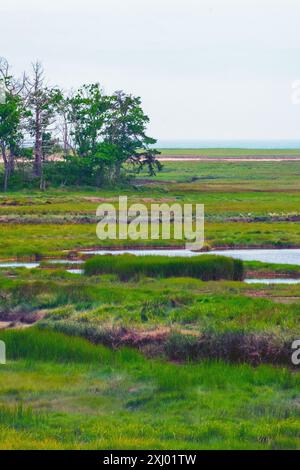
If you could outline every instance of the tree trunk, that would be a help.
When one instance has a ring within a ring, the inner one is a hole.
[[[119,181],[120,180],[121,172],[121,163],[119,162],[117,162],[115,166],[115,181]]]
[[[4,176],[4,180],[3,191],[6,192],[7,192],[8,187],[9,173],[9,169],[6,165],[5,167]]]
[[[9,170],[9,162],[7,157],[5,145],[2,144],[1,146],[1,150],[4,166],[4,176],[3,191],[6,192],[8,188],[8,183],[10,171]]]
[[[10,148],[9,159],[9,168],[10,174],[13,174],[15,169],[15,153],[13,147]]]
[[[69,148],[68,136],[69,134],[68,128],[68,124],[66,116],[64,114],[63,119],[63,143],[64,153],[64,157],[67,157]]]
[[[35,125],[35,140],[34,153],[35,157],[34,166],[34,172],[35,176],[40,177],[42,173],[42,135],[40,121],[40,117],[38,112],[36,112]]]

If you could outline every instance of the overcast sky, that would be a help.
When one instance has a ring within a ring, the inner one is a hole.
[[[300,139],[300,106],[292,105],[291,94],[292,82],[300,78],[300,0],[75,0],[43,1],[37,0],[1,1],[0,54],[8,59],[17,73],[29,67],[31,62],[37,59],[43,61],[50,83],[64,87],[75,87],[88,82],[100,82],[107,92],[121,89],[141,96],[145,110],[151,118],[150,133],[158,139]]]

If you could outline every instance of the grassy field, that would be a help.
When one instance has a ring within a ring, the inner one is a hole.
[[[98,346],[93,346],[83,340],[32,330],[21,332],[7,332],[4,337],[12,352],[13,358],[1,373],[3,379],[0,386],[0,432],[2,449],[226,449],[297,449],[299,444],[299,416],[297,400],[300,390],[299,376],[283,369],[274,369],[264,366],[254,369],[246,365],[232,366],[227,364],[206,362],[200,364],[180,366],[152,360],[147,360],[139,354],[127,349],[114,352]]]
[[[300,149],[255,149],[221,148],[185,148],[161,148],[160,151],[162,156],[200,156],[200,155],[212,157],[243,157],[247,156],[254,157],[269,157],[276,156],[280,157],[285,156],[300,156]]]
[[[87,247],[101,246],[95,231],[96,221],[96,209],[101,202],[117,203],[119,195],[127,195],[130,202],[141,202],[149,206],[151,202],[201,203],[205,205],[205,232],[207,245],[213,247],[271,246],[278,247],[300,246],[299,212],[300,170],[300,162],[270,163],[238,163],[234,164],[193,162],[165,163],[163,172],[150,180],[143,175],[136,179],[133,187],[100,190],[90,189],[51,189],[45,193],[34,191],[15,192],[0,196],[0,257],[47,255],[56,255],[65,250]],[[181,244],[173,240],[167,243],[163,240],[158,240],[153,244],[162,245]],[[150,240],[142,242],[148,244]]]
[[[190,278],[151,278],[142,276],[126,282],[120,281],[117,274],[86,276],[68,273],[61,267],[49,269],[6,269],[0,278],[1,297],[0,302],[0,321],[5,321],[10,327],[29,325],[37,321],[41,327],[84,337],[98,344],[102,343],[110,346],[129,345],[142,350],[147,354],[175,358],[174,354],[179,349],[182,355],[176,356],[176,360],[188,358],[193,360],[201,354],[206,356],[227,357],[229,361],[236,341],[247,340],[239,358],[232,358],[235,362],[243,357],[246,362],[253,362],[252,358],[261,362],[280,363],[290,365],[291,343],[298,336],[299,320],[300,285],[252,285],[234,281],[204,281]],[[270,346],[271,356],[261,351],[262,341]]]
[[[0,259],[24,258],[42,259],[41,267],[35,269],[7,268],[0,269],[0,329],[0,339],[7,343],[7,364],[0,367],[0,447],[6,449],[72,448],[77,449],[300,449],[298,400],[300,387],[299,371],[291,366],[292,341],[299,338],[300,285],[259,285],[230,280],[202,281],[198,272],[193,279],[180,266],[151,270],[142,259],[117,269],[116,261],[110,257],[107,269],[93,270],[88,275],[68,273],[63,265],[49,263],[44,257],[68,257],[69,261],[83,257],[77,252],[86,248],[110,246],[111,242],[102,243],[96,236],[96,208],[102,201],[117,204],[119,195],[128,195],[129,202],[142,202],[148,206],[153,202],[205,203],[205,231],[206,247],[300,247],[300,209],[300,162],[254,163],[167,162],[160,174],[150,179],[146,174],[138,175],[131,186],[110,189],[74,188],[50,188],[45,192],[28,190],[0,195]],[[245,277],[300,277],[300,267],[250,262],[244,263]],[[147,240],[138,245],[179,246],[178,240]],[[222,157],[232,151],[227,149],[219,152]],[[235,156],[245,155],[244,151],[236,150]],[[68,266],[82,269],[81,264]]]

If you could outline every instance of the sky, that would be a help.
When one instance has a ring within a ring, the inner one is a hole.
[[[47,1],[33,0],[9,0],[0,4],[0,55],[7,58],[17,75],[36,60],[42,61],[50,84],[66,88],[77,87],[84,83],[100,82],[107,93],[122,89],[141,97],[144,109],[150,118],[149,135],[159,139],[237,140],[244,139],[300,139],[300,106],[292,103],[292,84],[300,78],[300,0],[58,0]]]

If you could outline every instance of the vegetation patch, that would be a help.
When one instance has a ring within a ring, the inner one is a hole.
[[[296,279],[300,278],[300,266],[296,265],[267,263],[254,261],[248,261],[243,263],[248,277],[260,278],[267,277],[273,278],[280,277],[288,277]]]
[[[188,277],[197,278],[205,281],[212,280],[228,279],[233,280],[242,280],[244,274],[242,261],[226,257],[206,255],[201,255],[190,258],[153,256],[115,255],[106,255],[91,258],[86,261],[84,266],[85,274],[89,275],[104,274],[117,274],[121,280],[127,280],[133,278],[142,276],[153,277]]]
[[[111,327],[90,323],[78,322],[67,320],[54,321],[50,320],[45,320],[38,324],[39,329],[57,332],[86,339],[95,344],[99,344],[116,349],[123,347],[129,347],[137,349],[147,356],[154,357],[158,356],[170,360],[183,363],[207,360],[219,360],[230,363],[246,363],[256,366],[260,364],[284,365],[292,368],[291,356],[292,352],[291,346],[295,338],[290,334],[281,335],[270,332],[228,331],[209,331],[202,333],[191,331],[160,327],[152,330],[145,330],[122,327]]]

